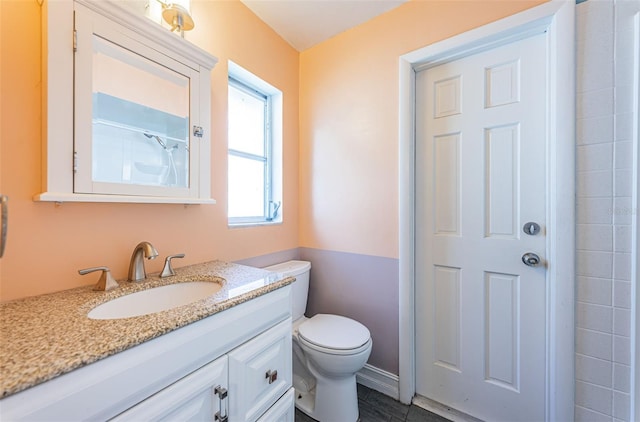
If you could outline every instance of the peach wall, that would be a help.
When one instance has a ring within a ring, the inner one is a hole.
[[[545,0],[517,1],[416,1],[408,3],[301,53],[300,60],[300,217],[300,242],[303,247],[398,258],[398,62],[400,55],[542,3]]]
[[[299,54],[238,1],[220,1],[192,0],[192,9],[197,27],[186,37],[221,60],[212,73],[212,192],[217,205],[102,204],[66,203],[61,205],[33,202],[32,197],[41,191],[41,69],[41,8],[35,0],[1,0],[0,4],[1,74],[0,191],[10,196],[10,217],[9,242],[0,269],[0,300],[4,301],[94,283],[98,275],[78,276],[77,269],[93,266],[109,265],[115,278],[125,278],[130,256],[135,245],[142,240],[153,242],[160,254],[159,259],[147,262],[148,272],[160,271],[165,255],[184,252],[187,258],[175,262],[179,266],[213,259],[236,260],[298,247],[298,84]],[[228,229],[226,215],[226,157],[227,59],[233,60],[284,92],[284,224],[275,226],[239,229]]]
[[[0,30],[0,98],[3,91],[4,84],[2,81],[4,80],[2,76],[3,72],[2,68],[3,56],[2,51],[4,51],[4,44],[6,38]],[[0,194],[2,194],[2,186],[3,188],[2,179],[2,173],[1,168],[2,162],[2,144],[1,140],[3,136],[2,124],[3,109],[3,105],[0,99]],[[0,3],[0,23],[2,23],[3,9]],[[0,257],[0,276],[2,273],[2,260]]]

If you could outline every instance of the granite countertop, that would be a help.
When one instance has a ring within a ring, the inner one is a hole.
[[[110,291],[94,291],[93,286],[89,286],[16,300],[0,304],[0,397],[5,397],[167,333],[171,331],[292,283],[295,279],[291,277],[282,279],[279,275],[260,269],[218,261],[213,261],[175,269],[177,275],[161,279],[153,275],[144,281],[136,283],[119,281],[120,287]],[[138,291],[165,285],[196,280],[220,283],[223,287],[212,296],[177,308],[152,314],[122,319],[106,320],[89,319],[86,314],[94,307],[117,297]]]

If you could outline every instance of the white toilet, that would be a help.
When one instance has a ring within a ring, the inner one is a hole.
[[[371,352],[372,342],[369,330],[359,322],[342,316],[326,314],[318,314],[310,318],[305,317],[311,264],[305,261],[289,261],[264,268],[267,270],[280,273],[285,276],[292,276],[297,278],[293,285],[293,382],[296,392],[296,407],[311,417],[321,422],[356,422],[359,416],[355,374],[365,365]]]

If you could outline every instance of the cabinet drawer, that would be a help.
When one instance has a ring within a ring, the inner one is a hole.
[[[230,421],[255,421],[281,397],[292,385],[292,345],[291,334],[292,326],[291,317],[282,322],[229,353],[229,375],[230,385],[229,389]]]
[[[257,422],[294,422],[295,418],[295,392],[294,388],[290,388],[285,395],[280,398]]]
[[[197,370],[145,400],[112,419],[112,421],[197,421],[214,420],[215,413],[219,411],[219,405],[220,401],[215,390],[218,386],[226,388],[227,384],[227,356],[223,356]]]

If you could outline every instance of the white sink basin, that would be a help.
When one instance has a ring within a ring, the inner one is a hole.
[[[154,313],[171,309],[194,302],[212,295],[221,289],[222,285],[216,282],[182,282],[153,288],[133,293],[113,299],[94,308],[87,314],[90,319],[117,319],[140,316]]]

